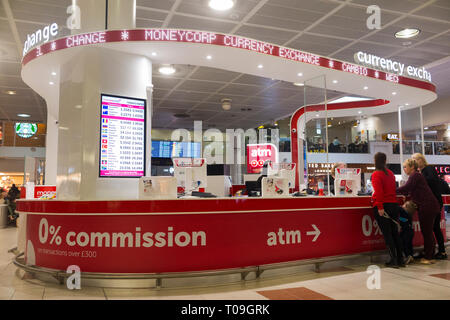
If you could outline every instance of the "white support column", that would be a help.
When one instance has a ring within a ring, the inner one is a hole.
[[[419,107],[420,115],[420,120],[421,134],[422,154],[425,155],[424,134],[423,116],[423,113],[422,106]]]
[[[134,29],[136,26],[136,0],[108,0],[108,18],[107,25],[108,29],[112,30],[117,29]]]
[[[72,59],[70,64],[65,65],[61,68],[59,124],[59,128],[67,128],[59,131],[57,182],[58,199],[65,200],[85,200],[138,199],[138,178],[99,178],[99,157],[101,93],[144,99],[148,98],[147,88],[151,85],[152,65],[149,59],[142,56],[123,53],[102,48],[85,48],[81,53]],[[151,123],[151,118],[146,120]]]
[[[46,129],[47,127],[46,138],[46,146],[45,153],[46,151],[45,166],[45,185],[56,185],[57,169],[57,160],[58,156],[57,152],[58,148],[58,126],[57,122],[58,120],[52,112],[51,114],[48,110],[47,115],[47,122]]]
[[[398,109],[398,117],[399,135],[399,143],[400,161],[400,168],[402,176],[402,180],[405,180],[406,182],[407,177],[402,168],[403,160],[403,144],[402,131],[401,108],[403,107],[399,106]]]
[[[105,30],[106,12],[106,0],[74,0],[73,3],[80,8],[80,29],[75,29],[71,30],[71,34],[76,34],[90,32]]]

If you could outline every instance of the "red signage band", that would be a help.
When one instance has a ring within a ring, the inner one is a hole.
[[[215,45],[238,48],[278,57],[290,60],[314,65],[364,76],[397,83],[409,86],[436,92],[436,87],[431,83],[384,72],[354,64],[324,57],[314,54],[298,50],[275,45],[265,42],[238,36],[209,32],[200,31],[169,29],[133,29],[129,30],[120,30],[102,31],[68,36],[48,42],[37,47],[27,53],[22,60],[22,66],[24,66],[29,62],[43,55],[56,51],[79,46],[100,44],[102,43],[147,41],[156,42],[176,42],[193,43]]]
[[[293,210],[289,212],[258,212],[239,214],[207,214],[149,215],[137,217],[129,214],[114,216],[96,216],[80,215],[62,216],[41,214],[27,216],[27,242],[25,257],[27,264],[59,270],[66,270],[69,265],[78,265],[82,272],[127,273],[156,273],[212,270],[253,266],[298,260],[359,253],[386,249],[383,236],[373,216],[373,208],[311,211]],[[415,230],[414,245],[419,247],[423,242],[418,221],[413,224]],[[445,220],[441,219],[441,228],[445,235]]]

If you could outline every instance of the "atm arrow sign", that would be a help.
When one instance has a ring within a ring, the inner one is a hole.
[[[312,241],[313,242],[315,242],[321,233],[319,229],[317,228],[315,224],[312,224],[312,226],[315,230],[313,231],[309,231],[305,234],[310,235],[315,235],[315,236]]]

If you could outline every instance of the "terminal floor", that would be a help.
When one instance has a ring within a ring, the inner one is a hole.
[[[286,271],[265,271],[260,279],[250,279],[244,282],[238,281],[240,275],[236,275],[235,282],[224,284],[211,284],[208,279],[201,285],[193,285],[190,279],[177,279],[177,287],[170,287],[170,280],[163,280],[163,288],[133,289],[83,287],[79,290],[68,290],[65,285],[54,283],[43,282],[18,269],[12,262],[14,255],[7,252],[16,245],[16,229],[12,228],[0,229],[0,299],[35,299],[39,300],[78,299],[155,299],[164,300],[172,299],[195,300],[259,300],[272,299],[295,300],[356,299],[429,299],[450,300],[450,260],[440,261],[433,265],[428,266],[417,264],[413,264],[401,269],[387,268],[383,266],[383,257],[372,263],[381,266],[380,289],[368,290],[367,281],[370,274],[366,273],[367,267],[372,264],[366,258],[346,261],[325,263],[321,268],[321,272],[315,272],[312,265],[296,267]],[[446,238],[450,239],[450,222],[447,226],[448,233]]]

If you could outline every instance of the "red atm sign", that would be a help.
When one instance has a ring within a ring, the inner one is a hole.
[[[247,173],[251,174],[256,173],[260,173],[265,162],[270,161],[274,163],[278,163],[278,151],[275,145],[269,143],[267,144],[251,144],[247,145]]]

